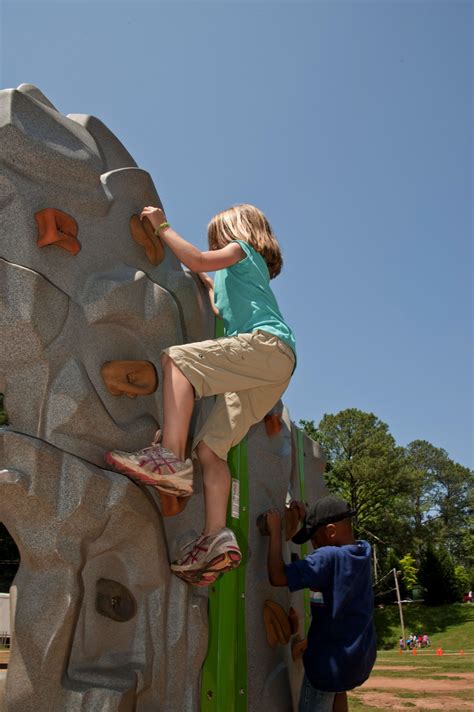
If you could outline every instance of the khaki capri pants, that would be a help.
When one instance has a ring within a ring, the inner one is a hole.
[[[291,348],[276,336],[267,332],[259,330],[254,332],[170,347],[162,352],[171,358],[193,386],[196,399],[209,396],[217,396],[212,411],[201,429],[194,438],[193,453],[200,441],[204,441],[219,458],[226,460],[229,449],[240,442],[254,424],[262,420],[278,401],[288,386],[295,365],[295,356]]]

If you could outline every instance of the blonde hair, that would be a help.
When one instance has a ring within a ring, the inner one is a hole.
[[[208,238],[210,250],[220,249],[234,240],[242,240],[251,245],[264,259],[268,267],[271,280],[280,273],[283,263],[280,247],[268,221],[263,213],[254,206],[247,204],[238,204],[217,214],[213,217],[208,226]]]

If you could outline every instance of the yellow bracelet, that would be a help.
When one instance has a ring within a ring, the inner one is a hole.
[[[159,232],[164,229],[170,227],[169,222],[166,221],[162,223],[159,226],[154,229],[154,234],[157,236],[159,236]]]

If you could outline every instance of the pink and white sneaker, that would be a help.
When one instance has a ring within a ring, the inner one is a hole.
[[[178,458],[171,451],[156,443],[135,453],[129,453],[116,450],[105,453],[105,461],[119,472],[125,474],[135,481],[155,488],[163,493],[180,497],[187,497],[193,494],[193,465],[190,459],[183,461]]]
[[[242,556],[235,536],[231,529],[223,528],[214,535],[202,535],[189,544],[193,547],[183,554],[183,558],[175,562],[171,566],[172,572],[186,581],[194,585],[203,586],[213,584],[218,576],[223,573],[239,566]]]

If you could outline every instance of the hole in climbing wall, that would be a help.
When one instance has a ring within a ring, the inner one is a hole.
[[[0,392],[0,427],[8,425],[8,419],[6,411],[4,405],[4,394]]]
[[[0,592],[7,594],[19,567],[20,561],[20,554],[15,542],[9,533],[5,525],[0,522]]]
[[[11,637],[10,620],[10,595],[9,591],[18,569],[20,562],[20,555],[14,540],[10,535],[5,525],[0,522],[0,668],[6,668],[8,664],[9,650]]]

